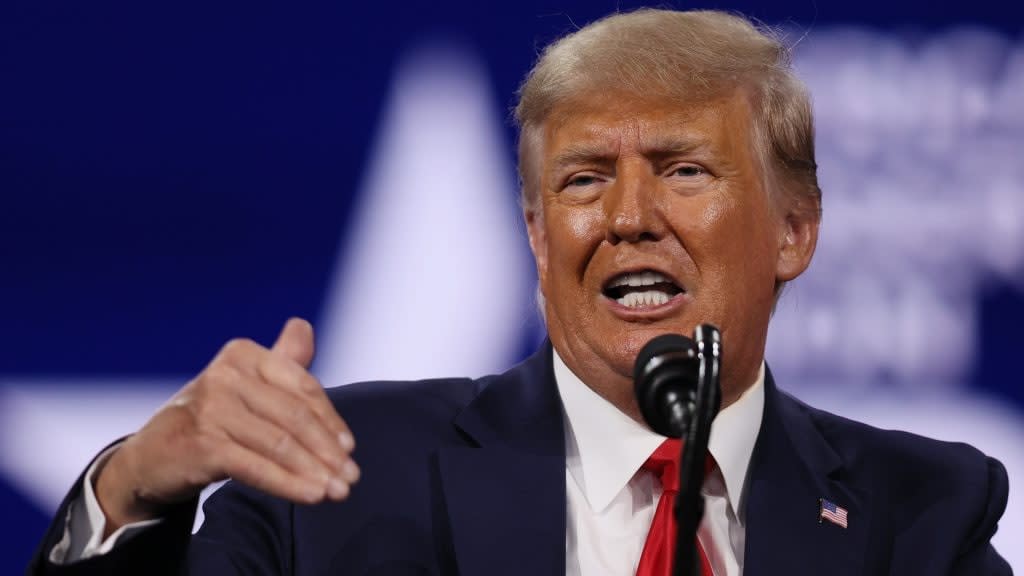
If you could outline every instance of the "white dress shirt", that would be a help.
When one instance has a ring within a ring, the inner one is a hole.
[[[160,519],[147,520],[128,524],[122,526],[101,542],[102,536],[106,528],[106,519],[93,488],[95,476],[120,443],[108,448],[96,458],[85,474],[80,495],[69,507],[65,523],[65,530],[61,540],[52,548],[48,559],[55,564],[64,564],[107,553],[118,543],[126,540],[147,527],[160,523]]]
[[[654,475],[640,470],[644,462],[665,439],[623,413],[582,382],[565,364],[556,352],[554,356],[554,375],[564,407],[565,428],[567,509],[566,576],[634,575],[662,491],[660,483]],[[738,576],[742,574],[745,537],[744,504],[748,466],[761,424],[764,401],[764,367],[763,362],[756,381],[735,403],[719,412],[711,428],[709,450],[718,465],[704,482],[705,512],[697,534],[716,576]]]
[[[554,352],[554,375],[564,407],[567,505],[566,576],[634,575],[661,491],[660,483],[652,474],[638,473],[645,460],[666,439],[627,416],[583,383]],[[764,364],[754,384],[735,403],[719,412],[710,430],[709,449],[718,466],[704,482],[705,513],[699,529],[699,539],[716,576],[738,576],[742,574],[745,533],[744,502],[748,465],[762,420]],[[70,505],[62,540],[50,551],[50,560],[60,565],[106,553],[120,542],[161,520],[152,520],[125,525],[101,542],[106,520],[92,488],[92,478],[116,446],[99,456],[84,476],[81,496]]]

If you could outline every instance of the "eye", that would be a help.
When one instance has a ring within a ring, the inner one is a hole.
[[[556,190],[562,201],[572,204],[587,204],[600,197],[603,189],[611,176],[600,171],[590,170],[583,170],[565,175],[562,186]]]
[[[708,173],[703,167],[691,164],[685,164],[674,167],[671,171],[670,176],[674,176],[690,178],[704,175]]]
[[[577,187],[585,187],[597,183],[598,181],[597,177],[590,175],[583,174],[571,177],[566,183],[565,188]]]

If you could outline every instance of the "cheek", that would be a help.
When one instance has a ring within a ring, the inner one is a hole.
[[[598,210],[589,209],[591,210],[575,210],[569,213],[565,219],[566,228],[572,237],[584,242],[596,236],[599,229],[601,228],[602,216]]]
[[[747,198],[737,198],[732,195],[720,194],[706,206],[702,216],[703,224],[708,232],[709,243],[726,254],[741,256],[743,261],[760,260],[769,253],[774,245],[772,233],[773,215],[765,203]]]
[[[735,213],[735,202],[728,196],[721,194],[715,194],[711,202],[706,203],[701,212],[699,220],[701,228],[714,231],[728,225],[728,221]]]
[[[682,205],[673,208],[673,213],[678,216],[675,228],[679,230],[681,239],[700,270],[716,267],[716,262],[723,262],[743,244],[744,228],[749,224],[744,222],[742,211],[733,197],[726,193],[716,193],[684,199]]]
[[[552,272],[573,270],[581,277],[591,256],[604,237],[603,216],[599,209],[587,207],[572,207],[571,209],[561,208],[549,210],[552,217],[547,220],[547,232],[549,239],[549,257],[552,262]]]
[[[687,250],[693,259],[701,277],[701,284],[712,293],[703,295],[709,300],[725,305],[735,298],[750,298],[763,289],[772,291],[776,256],[771,230],[770,216],[760,204],[746,203],[730,194],[719,193],[705,197],[703,204],[691,211],[692,216],[682,235]]]

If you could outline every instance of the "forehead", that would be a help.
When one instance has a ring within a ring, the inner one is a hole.
[[[604,155],[634,152],[700,149],[722,155],[746,154],[750,151],[753,138],[749,100],[742,91],[736,90],[726,95],[692,102],[683,102],[676,98],[643,96],[621,93],[590,94],[564,102],[553,110],[544,125],[543,136],[544,156],[549,160],[558,155],[592,152]]]

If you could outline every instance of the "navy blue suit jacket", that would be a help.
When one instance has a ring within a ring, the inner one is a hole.
[[[294,505],[230,482],[205,504],[206,520],[199,534],[189,538],[194,503],[183,505],[157,527],[146,531],[104,556],[60,568],[44,560],[61,535],[68,502],[77,495],[77,486],[64,503],[28,572],[35,574],[380,574],[544,575],[565,573],[566,499],[562,405],[553,379],[551,346],[545,345],[539,353],[502,375],[482,378],[359,384],[333,389],[328,394],[355,433],[363,476],[347,501],[313,506]],[[989,543],[1007,499],[1007,478],[1003,466],[967,445],[944,443],[901,432],[883,431],[811,408],[778,390],[769,374],[767,378],[764,417],[750,467],[745,564],[745,575],[1011,574],[1009,567]],[[848,528],[819,520],[819,497],[848,509]]]

